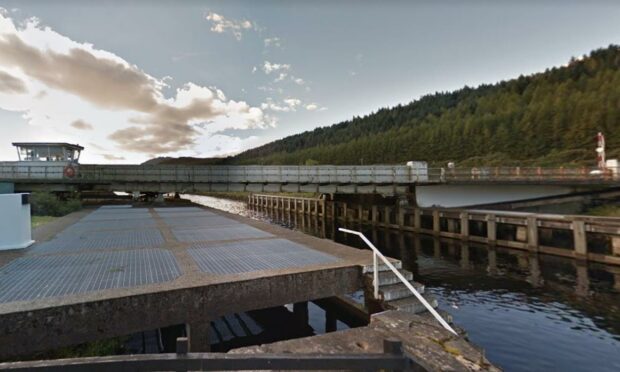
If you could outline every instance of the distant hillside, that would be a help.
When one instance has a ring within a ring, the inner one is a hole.
[[[531,164],[544,165],[594,163],[594,136],[599,131],[605,132],[609,157],[620,157],[620,46],[613,45],[593,52],[582,59],[571,59],[567,66],[549,69],[544,72],[494,84],[425,96],[408,104],[382,109],[373,114],[291,136],[244,152],[232,158],[202,160],[219,163],[252,164],[345,164],[402,163],[408,160],[424,160],[436,163],[452,160],[464,165]],[[178,158],[165,163],[182,162]]]

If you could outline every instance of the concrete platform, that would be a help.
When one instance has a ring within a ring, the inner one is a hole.
[[[372,315],[370,324],[366,327],[361,327],[315,336],[284,341],[257,346],[253,346],[231,350],[230,354],[249,354],[272,353],[300,354],[317,353],[325,354],[350,353],[381,353],[383,349],[383,340],[390,338],[395,338],[402,341],[404,351],[416,361],[425,371],[501,371],[485,358],[483,351],[473,345],[463,338],[455,336],[443,328],[428,315],[423,316],[397,311],[388,311]]]
[[[198,349],[208,346],[207,335],[199,333],[211,319],[228,314],[350,293],[362,287],[362,267],[373,262],[370,251],[359,250],[262,222],[201,207],[171,208],[138,208],[111,206],[77,212],[34,230],[35,245],[25,250],[0,252],[0,360],[43,350],[177,324],[189,324],[192,330],[192,344]]]

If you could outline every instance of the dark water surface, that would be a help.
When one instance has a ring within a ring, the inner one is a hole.
[[[351,223],[348,228],[361,230],[387,255],[401,259],[404,266],[438,298],[441,308],[452,314],[454,321],[468,332],[470,340],[485,349],[487,357],[495,364],[508,371],[620,371],[620,267],[579,263],[574,260],[545,255],[536,255],[521,251],[470,244],[381,229],[374,230]],[[183,196],[200,204],[253,218],[259,219],[363,249],[363,243],[355,237],[333,232],[339,227],[328,221],[324,224],[318,218],[291,214],[247,209],[246,203],[201,196]],[[314,307],[310,307],[310,317],[313,318]]]

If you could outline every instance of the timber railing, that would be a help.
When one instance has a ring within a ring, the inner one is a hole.
[[[250,194],[248,197],[248,204],[253,206],[262,207],[270,209],[279,209],[285,211],[308,214],[322,217],[326,215],[326,200],[322,198],[313,198],[290,196],[286,196],[266,194]]]
[[[150,354],[91,357],[68,359],[0,363],[0,370],[13,371],[87,371],[91,372],[106,371],[203,371],[226,370],[373,370],[396,371],[410,370],[425,371],[423,367],[404,353],[401,341],[394,339],[385,339],[383,345],[383,353],[327,354],[297,354],[291,353],[269,354],[194,353],[187,351],[190,347],[188,338],[182,337],[177,339],[177,352],[173,354]]]

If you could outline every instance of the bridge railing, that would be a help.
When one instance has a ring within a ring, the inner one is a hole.
[[[108,166],[94,165],[82,165],[80,169],[80,175],[82,179],[104,182],[146,182],[150,181],[167,182],[224,183],[295,183],[314,184],[329,183],[344,184],[348,183],[365,184],[404,184],[418,182],[429,182],[428,171],[424,169],[417,169],[406,166],[396,165],[356,166],[209,166],[131,165]]]
[[[604,171],[597,168],[587,167],[581,167],[577,168],[573,167],[474,167],[470,168],[460,168],[450,169],[442,168],[439,177],[441,181],[534,181],[538,180],[543,181],[581,180],[585,181],[590,180],[606,180],[619,179],[617,168],[609,168]]]
[[[404,165],[332,166],[328,165],[310,166],[194,166],[172,165],[76,165],[76,177],[64,177],[63,172],[64,164],[56,164],[16,162],[0,162],[0,181],[31,180],[45,180],[71,182],[99,183],[148,182],[171,183],[247,183],[278,184],[287,183],[310,184],[404,184],[454,182],[525,182],[548,181],[611,181],[620,180],[619,170],[610,168],[604,171],[594,168],[580,168],[558,167],[554,168],[536,167],[483,167],[461,168],[415,168]]]

